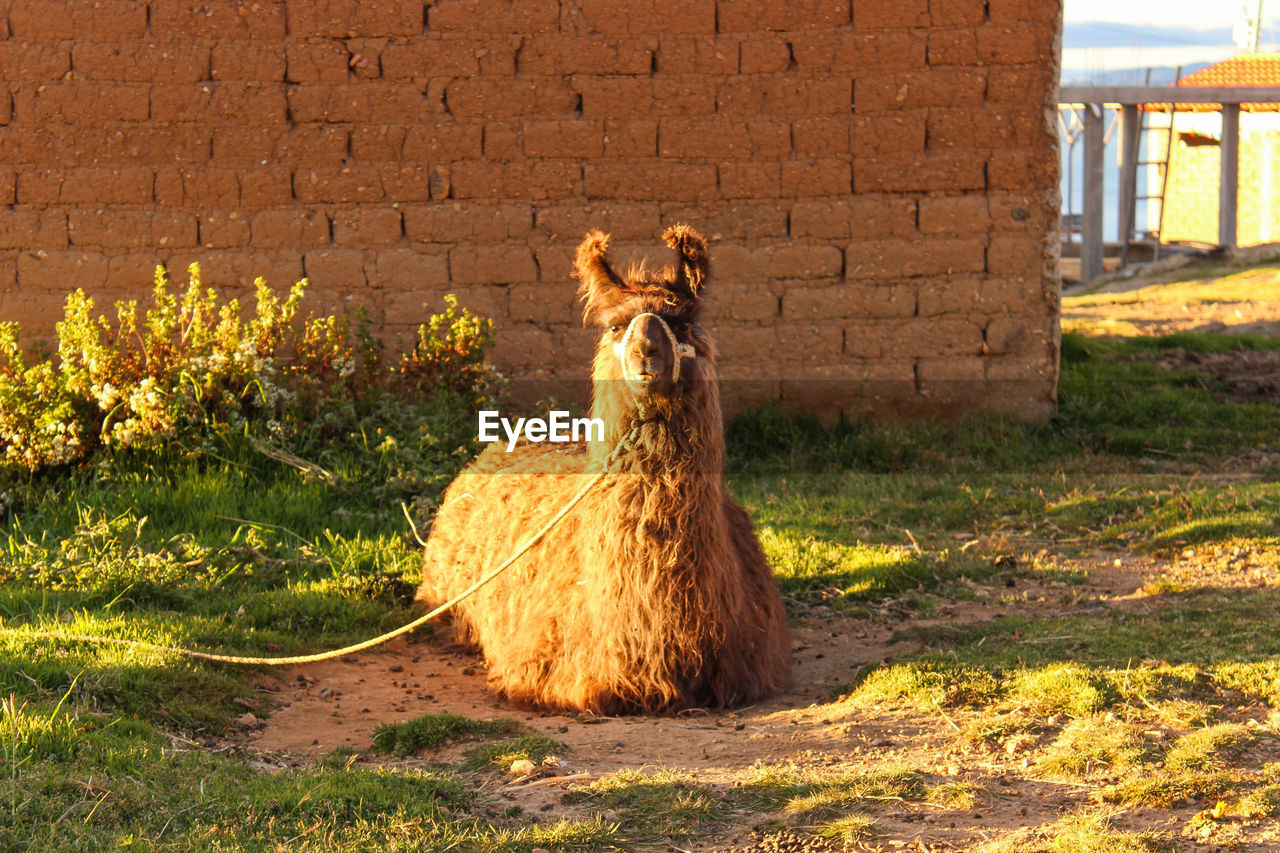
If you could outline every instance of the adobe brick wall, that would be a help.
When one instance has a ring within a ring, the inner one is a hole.
[[[1218,188],[1220,180],[1220,149],[1218,145],[1189,145],[1176,137],[1170,153],[1169,177],[1166,189],[1166,207],[1162,236],[1165,241],[1184,241],[1214,244],[1218,239]],[[1241,130],[1238,171],[1237,244],[1243,246],[1280,242],[1280,131]],[[1161,145],[1167,134],[1161,133]]]
[[[261,274],[280,288],[306,274],[320,309],[369,307],[384,313],[387,336],[406,335],[452,292],[499,323],[498,362],[517,377],[571,379],[586,376],[593,336],[581,328],[569,273],[573,248],[591,226],[613,233],[617,256],[656,251],[664,224],[686,220],[714,240],[709,319],[723,351],[722,375],[754,381],[738,396],[776,398],[825,410],[926,412],[995,405],[1038,419],[1054,409],[1058,344],[1056,82],[1060,2],[1038,0],[190,0],[0,0],[0,316],[47,334],[69,289],[81,285],[105,302],[148,293],[153,264],[203,263],[209,283],[231,291]]]

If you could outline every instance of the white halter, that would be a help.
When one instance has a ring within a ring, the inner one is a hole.
[[[624,377],[630,379],[637,378],[628,374],[626,362],[626,351],[637,322],[644,317],[653,317],[658,321],[672,347],[673,355],[672,380],[673,384],[679,381],[682,358],[696,358],[696,351],[692,345],[679,342],[665,319],[657,314],[646,312],[638,315],[631,320],[621,341],[614,344],[614,353],[619,358],[622,368]]]

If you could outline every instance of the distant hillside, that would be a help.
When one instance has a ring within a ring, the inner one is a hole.
[[[1162,66],[1150,68],[1150,78],[1148,83],[1146,68],[1131,68],[1097,72],[1080,69],[1063,68],[1060,78],[1061,85],[1096,85],[1100,86],[1115,85],[1142,85],[1163,86],[1172,84],[1177,76],[1177,68],[1172,66]],[[1211,63],[1201,62],[1182,66],[1182,76],[1186,76],[1193,72],[1205,67]]]
[[[1096,22],[1069,23],[1064,26],[1063,48],[1126,47],[1139,44],[1145,47],[1211,45],[1229,45],[1233,43],[1232,24],[1208,29],[1195,29],[1184,27],[1139,26],[1120,23]]]

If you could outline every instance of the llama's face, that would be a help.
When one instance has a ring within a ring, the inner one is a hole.
[[[619,380],[636,399],[674,395],[700,372],[697,361],[711,352],[709,339],[697,324],[700,294],[708,273],[706,243],[698,234],[686,226],[677,225],[664,232],[663,240],[678,253],[676,266],[655,271],[642,265],[621,276],[609,265],[606,255],[609,238],[600,231],[591,232],[577,251],[576,271],[586,303],[586,316],[603,330],[594,373],[596,380]]]
[[[662,299],[641,297],[629,300],[608,311],[601,317],[602,337],[600,345],[601,357],[606,360],[610,354],[616,359],[619,379],[625,382],[628,391],[638,398],[660,395],[669,396],[677,391],[682,373],[687,378],[692,371],[688,359],[697,357],[693,342],[696,319],[677,304]]]

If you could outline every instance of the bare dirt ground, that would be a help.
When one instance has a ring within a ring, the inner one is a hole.
[[[416,640],[387,652],[367,654],[294,670],[280,681],[262,685],[277,705],[264,727],[249,736],[248,746],[270,761],[307,765],[344,746],[368,754],[375,725],[445,711],[482,719],[513,719],[569,746],[555,777],[491,786],[496,809],[514,804],[546,817],[586,816],[561,801],[565,789],[622,769],[679,771],[716,788],[742,784],[756,763],[779,764],[801,770],[852,773],[891,766],[916,768],[944,780],[967,781],[984,792],[971,812],[906,803],[879,813],[876,840],[856,849],[971,850],[1008,833],[1043,826],[1091,803],[1084,785],[1037,778],[1018,750],[980,751],[956,736],[966,717],[879,707],[859,707],[838,700],[838,690],[862,668],[924,647],[892,639],[902,628],[938,624],[971,625],[1010,615],[1042,616],[1115,608],[1139,610],[1155,606],[1143,588],[1155,577],[1251,587],[1280,585],[1280,569],[1251,560],[1250,555],[1224,551],[1173,562],[1102,552],[1074,564],[1091,574],[1083,585],[1019,582],[1013,587],[973,587],[977,601],[942,603],[928,619],[904,615],[891,605],[871,620],[814,615],[793,626],[795,678],[790,690],[762,704],[730,712],[701,712],[661,718],[598,718],[523,711],[498,702],[486,689],[485,674],[474,654],[430,640]],[[735,832],[673,850],[817,850],[845,848],[821,840],[752,832],[764,815],[747,816]],[[1116,828],[1178,832],[1204,805],[1191,803],[1182,808],[1135,810],[1112,817]],[[1235,715],[1271,726],[1265,707],[1240,707]],[[445,750],[408,761],[419,764],[455,759],[461,749]],[[1278,850],[1280,835],[1272,831],[1259,846],[1234,847],[1241,850]],[[375,754],[367,760],[389,765],[396,761]],[[1188,841],[1187,850],[1216,849]]]

